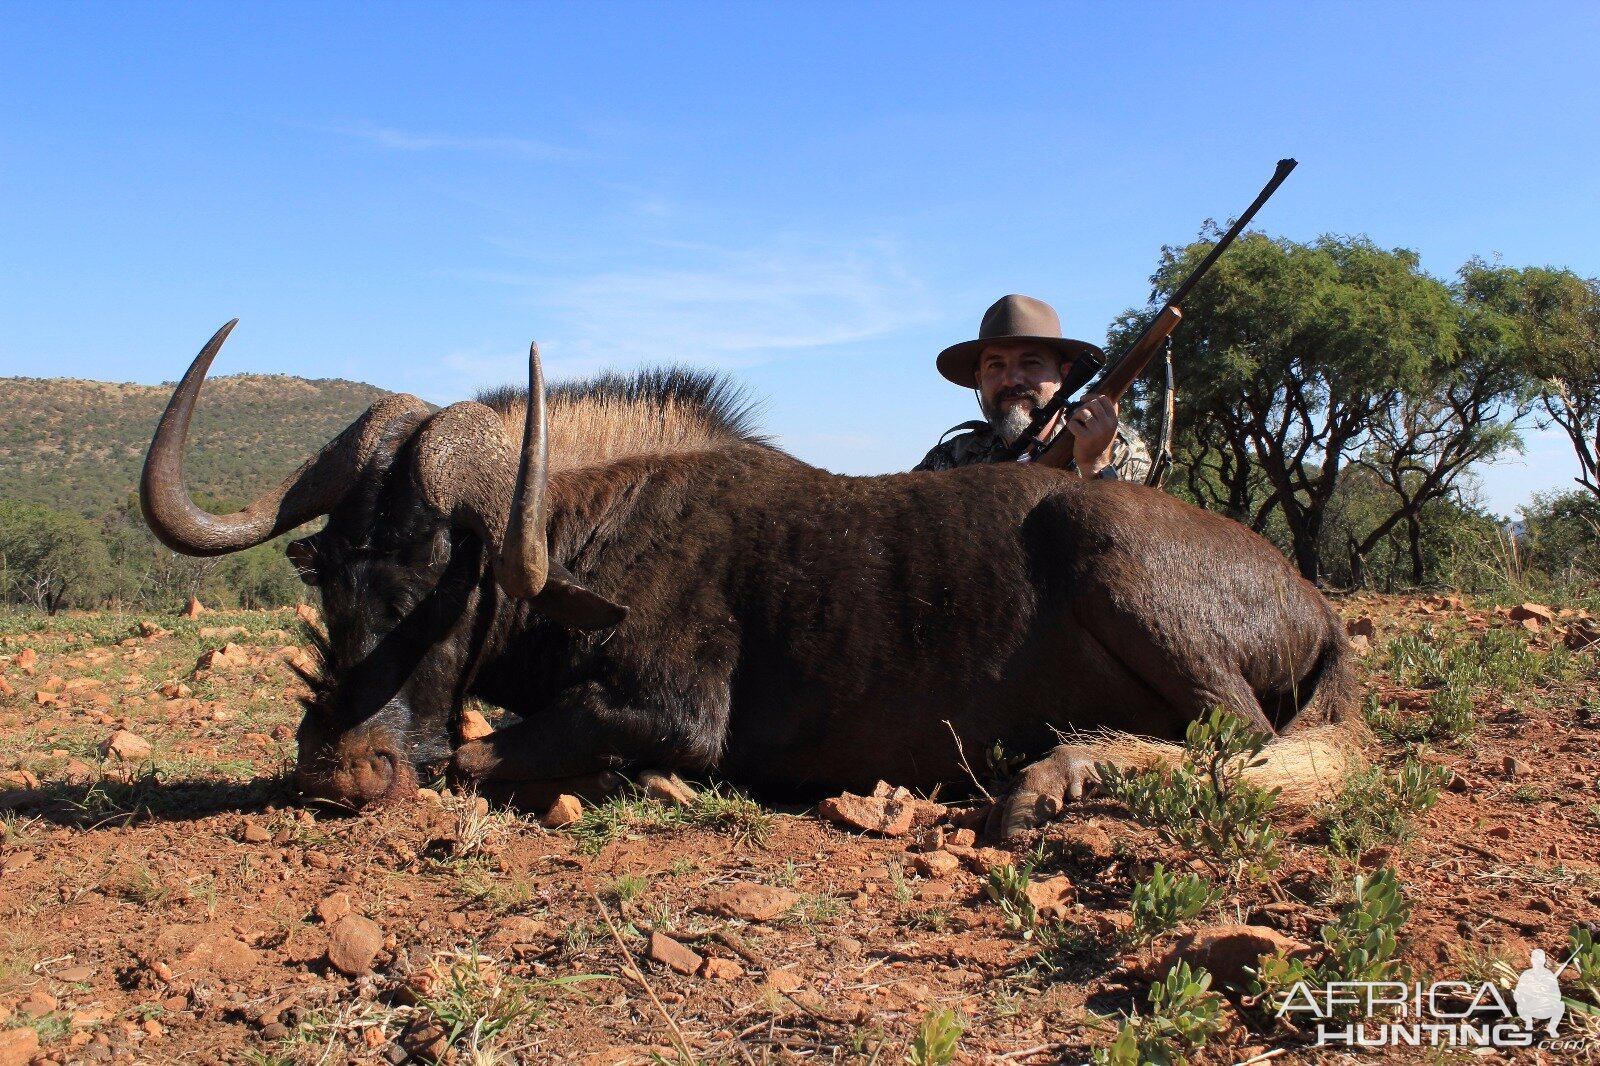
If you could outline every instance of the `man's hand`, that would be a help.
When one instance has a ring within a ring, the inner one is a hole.
[[[1073,457],[1082,477],[1093,478],[1111,462],[1113,444],[1118,424],[1119,404],[1103,395],[1093,393],[1072,414],[1067,423],[1067,429],[1073,436]]]

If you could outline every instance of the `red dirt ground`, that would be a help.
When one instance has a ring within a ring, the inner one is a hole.
[[[294,615],[263,613],[160,620],[141,633],[134,615],[4,616],[0,649],[0,1062],[330,1063],[432,1061],[437,1024],[456,1002],[468,1022],[498,1009],[512,1018],[504,1032],[460,1032],[449,1062],[679,1062],[678,1038],[697,1063],[900,1062],[929,1011],[953,1007],[966,1022],[956,1062],[1082,1062],[1115,1034],[1115,1015],[1145,1003],[1149,963],[1167,940],[1136,954],[1124,946],[1131,887],[1157,860],[1182,867],[1189,859],[1106,799],[1088,802],[1011,853],[1016,862],[1043,853],[1034,882],[1064,875],[1061,915],[1073,945],[1052,973],[984,891],[983,855],[944,878],[918,876],[910,837],[887,839],[846,832],[807,811],[734,811],[717,827],[672,826],[668,809],[642,801],[610,809],[623,826],[609,843],[447,795],[352,818],[298,804],[288,784],[299,685],[284,661],[297,655]],[[1410,965],[1433,976],[1509,982],[1536,946],[1563,960],[1569,928],[1600,920],[1600,667],[1577,615],[1529,626],[1502,609],[1447,600],[1353,597],[1338,604],[1347,619],[1371,619],[1368,688],[1380,702],[1420,714],[1432,691],[1396,672],[1393,640],[1409,634],[1418,647],[1449,647],[1486,630],[1506,630],[1533,652],[1540,677],[1488,677],[1470,693],[1477,724],[1463,740],[1424,746],[1420,757],[1455,774],[1411,840],[1369,851],[1361,866],[1393,865],[1413,907],[1401,944]],[[1231,893],[1207,920],[1250,921],[1314,942],[1355,871],[1330,855],[1314,819],[1287,819],[1286,860],[1267,885]],[[1275,1061],[1352,1061],[1229,1005],[1230,1029],[1194,1058],[1236,1063],[1281,1049]],[[749,882],[788,890],[783,913],[763,921],[704,911],[714,893]],[[714,961],[704,973],[682,974],[646,958],[655,931]],[[151,753],[101,759],[97,747],[121,728],[150,743]],[[376,923],[375,956],[363,967],[358,923],[338,924],[345,909]],[[240,648],[196,674],[200,653],[228,642]],[[1404,747],[1375,741],[1369,754],[1395,767]],[[330,965],[330,949],[357,954],[354,978]]]

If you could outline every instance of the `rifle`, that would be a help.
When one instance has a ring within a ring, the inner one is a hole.
[[[1123,357],[1106,371],[1085,395],[1085,399],[1098,394],[1118,401],[1169,338],[1182,319],[1181,304],[1194,286],[1214,264],[1297,165],[1293,158],[1278,161],[1274,175],[1251,204],[1238,218],[1197,267],[1177,288]],[[1062,437],[1071,438],[1070,432],[1059,432],[1048,443],[1038,437],[1056,416],[1066,410],[1069,397],[1081,383],[1068,379],[1051,399],[1036,412],[1029,427],[1019,439],[1010,458],[1017,459],[1026,454],[1034,461],[1050,467],[1065,468],[1072,459],[1071,448],[1052,448]],[[1168,394],[1170,404],[1171,388],[1169,377]]]

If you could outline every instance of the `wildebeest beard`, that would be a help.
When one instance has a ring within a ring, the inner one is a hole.
[[[1036,391],[1025,386],[1014,386],[1003,390],[996,396],[995,403],[998,409],[989,413],[989,421],[992,428],[1008,446],[1015,444],[1028,429],[1035,413],[1042,402]],[[1012,398],[1022,398],[1027,400],[1027,404],[1002,406],[1003,401]]]

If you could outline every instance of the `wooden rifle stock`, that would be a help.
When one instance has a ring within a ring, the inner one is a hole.
[[[1182,314],[1178,307],[1167,304],[1124,356],[1110,369],[1083,399],[1087,400],[1099,394],[1115,401],[1119,401],[1181,322]],[[1055,447],[1056,443],[1073,439],[1069,430],[1056,435],[1032,460],[1048,468],[1065,469],[1073,458],[1071,446]],[[1070,409],[1063,408],[1063,414],[1070,418]]]

